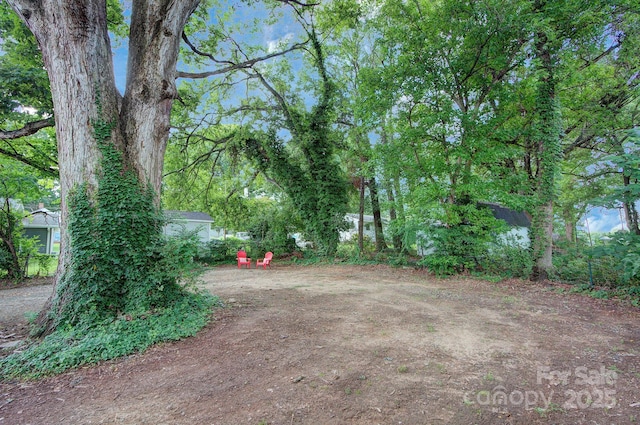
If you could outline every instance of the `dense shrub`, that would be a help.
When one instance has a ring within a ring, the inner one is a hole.
[[[202,245],[197,258],[199,262],[209,265],[232,263],[236,261],[236,255],[238,250],[243,249],[248,252],[251,253],[254,244],[252,242],[233,238],[223,240],[215,239]]]
[[[504,237],[498,236],[494,240],[488,247],[487,251],[480,261],[480,269],[482,273],[495,276],[499,276],[503,278],[528,278],[532,272],[533,262],[530,251],[517,236],[510,236]]]

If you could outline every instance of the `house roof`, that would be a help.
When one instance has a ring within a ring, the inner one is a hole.
[[[30,213],[30,215],[26,217],[22,220],[23,226],[26,228],[55,228],[59,227],[59,220],[60,212],[53,212],[45,208],[41,208]]]
[[[183,211],[167,210],[163,212],[170,218],[173,219],[183,219],[191,221],[213,222],[213,220],[209,214],[201,212],[191,212]]]
[[[345,214],[345,219],[359,220],[359,214],[355,213],[349,213]],[[372,215],[365,215],[367,214],[363,215],[363,221],[366,222],[373,222],[374,220],[374,216]]]
[[[531,226],[531,218],[529,214],[523,211],[515,211],[505,207],[496,204],[488,203],[480,203],[477,205],[484,207],[490,208],[495,218],[498,219],[504,220],[508,225],[516,227],[527,227],[527,228]]]

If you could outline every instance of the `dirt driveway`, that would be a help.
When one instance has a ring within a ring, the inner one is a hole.
[[[227,308],[216,311],[214,320],[194,338],[155,347],[145,353],[91,367],[87,367],[38,382],[0,384],[0,425],[13,424],[217,424],[312,424],[640,424],[640,310],[613,302],[555,293],[552,288],[517,282],[494,284],[469,279],[437,280],[410,269],[343,266],[294,267],[276,266],[271,270],[239,270],[234,267],[217,268],[205,274],[206,288],[226,301]]]

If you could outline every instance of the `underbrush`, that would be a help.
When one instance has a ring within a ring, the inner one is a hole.
[[[598,299],[617,299],[628,303],[635,307],[640,307],[640,286],[633,286],[614,288],[615,289],[599,286],[592,286],[590,283],[574,284],[568,291],[563,288],[555,290],[560,293],[576,293]]]
[[[97,324],[89,328],[79,326],[73,327],[61,327],[41,341],[34,342],[24,350],[0,360],[0,379],[34,379],[57,373],[83,365],[96,363],[140,352],[159,342],[177,340],[195,335],[208,321],[212,306],[219,305],[219,299],[203,293],[186,293],[181,297],[176,299],[172,306],[137,317],[123,317]]]

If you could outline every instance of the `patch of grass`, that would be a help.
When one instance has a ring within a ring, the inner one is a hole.
[[[442,374],[446,372],[446,367],[444,364],[438,363],[429,363],[428,367],[429,366],[433,365],[433,366],[436,370],[437,371]]]
[[[173,306],[143,316],[132,318],[121,318],[98,324],[91,328],[77,327],[61,327],[38,343],[33,343],[22,352],[13,354],[0,361],[0,374],[5,379],[34,379],[57,373],[83,365],[113,359],[133,353],[143,351],[152,345],[162,341],[177,340],[195,335],[209,320],[212,305],[221,305],[217,298],[203,294],[188,293],[183,297],[176,300]]]
[[[398,367],[397,370],[399,373],[407,373],[409,370],[408,366],[404,365],[402,365]]]
[[[555,412],[564,412],[564,411],[558,404],[554,403],[549,403],[549,405],[545,408],[539,407],[535,407],[533,410],[540,415],[541,418],[546,418],[548,413]]]
[[[502,302],[509,305],[515,304],[517,302],[517,298],[514,296],[505,296],[502,298]]]
[[[498,275],[487,274],[481,273],[471,273],[471,275],[478,278],[479,279],[486,281],[490,283],[498,283],[505,279],[503,278],[505,277]]]

